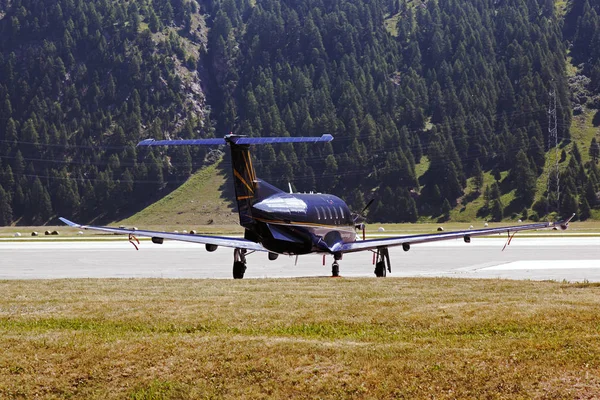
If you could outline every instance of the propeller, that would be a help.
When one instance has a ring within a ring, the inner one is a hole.
[[[365,226],[366,216],[364,215],[368,208],[371,206],[375,199],[373,197],[366,205],[362,210],[360,213],[354,213],[352,214],[354,225],[355,223],[355,229],[360,229],[362,232],[362,236],[364,241],[366,238],[366,228]]]

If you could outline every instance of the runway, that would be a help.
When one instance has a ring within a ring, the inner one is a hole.
[[[209,254],[202,245],[167,241],[161,246],[147,241],[142,241],[139,252],[124,237],[122,241],[80,241],[74,242],[52,241],[0,242],[0,279],[124,278],[215,278],[230,279],[232,275],[233,249],[220,248]],[[393,277],[433,277],[488,278],[600,282],[600,237],[558,237],[534,238],[517,236],[503,252],[504,238],[474,238],[469,245],[460,240],[415,245],[406,253],[400,248],[390,248]],[[300,256],[295,266],[296,257],[281,256],[275,261],[268,261],[266,253],[255,253],[248,256],[248,267],[244,278],[316,277],[329,275],[333,257],[328,256],[324,267],[320,255]],[[340,275],[347,277],[374,277],[371,251],[345,255],[340,262]]]

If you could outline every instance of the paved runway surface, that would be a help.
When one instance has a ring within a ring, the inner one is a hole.
[[[208,253],[202,245],[165,241],[164,245],[155,245],[148,241],[142,242],[138,252],[124,237],[123,241],[41,242],[0,242],[0,279],[28,279],[157,277],[166,278],[232,278],[233,249],[219,248],[216,252]],[[474,238],[470,245],[459,240],[418,245],[405,252],[400,248],[391,248],[392,276],[411,277],[449,276],[454,277],[581,281],[600,281],[600,238],[594,237],[578,238],[530,238],[517,236],[505,251],[501,251],[506,239],[498,238]],[[295,266],[295,257],[280,256],[277,261],[268,261],[266,253],[255,253],[248,256],[247,278],[302,277],[329,276],[333,259],[327,256],[326,265],[322,266],[322,256],[314,255],[300,256]],[[372,252],[346,254],[340,264],[341,276],[354,277],[360,276],[373,277]]]

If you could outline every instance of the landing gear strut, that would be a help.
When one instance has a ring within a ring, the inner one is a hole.
[[[234,250],[233,279],[243,279],[246,268],[246,256],[247,249],[240,249],[236,248]]]
[[[337,254],[334,254],[334,261],[332,265],[332,277],[339,277],[339,267],[338,260],[339,260],[343,257],[341,256],[343,255],[335,253]]]
[[[374,273],[375,273],[376,277],[385,277],[387,272],[391,272],[391,264],[389,254],[387,247],[378,248],[376,254],[376,261]]]

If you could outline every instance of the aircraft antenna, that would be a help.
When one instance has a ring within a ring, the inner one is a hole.
[[[551,198],[550,195],[554,185],[556,190],[556,194],[555,198],[556,204],[556,211],[559,212],[560,200],[559,164],[559,151],[557,129],[556,91],[554,86],[549,93],[549,101],[548,116],[549,120],[548,127],[548,151],[553,147],[555,148],[555,164],[554,171],[550,170],[548,172],[547,190],[548,202],[548,207],[550,207],[550,202]]]

